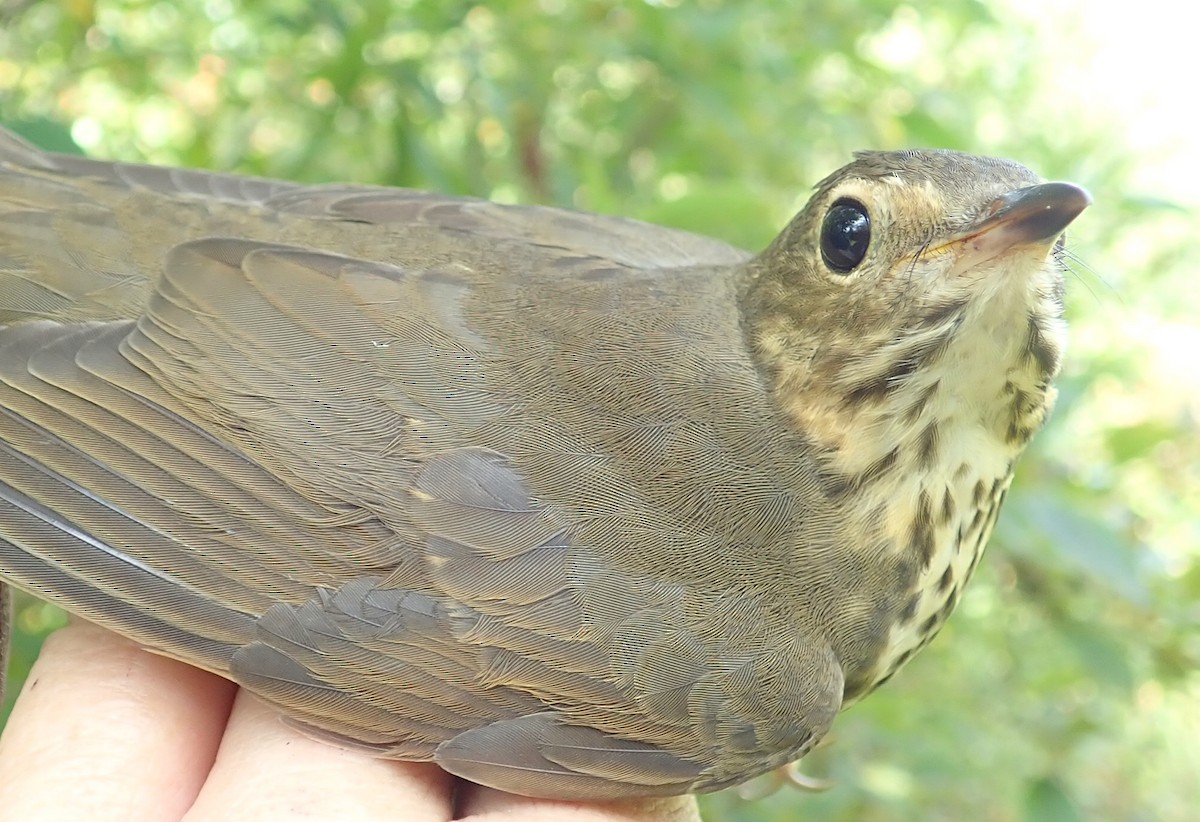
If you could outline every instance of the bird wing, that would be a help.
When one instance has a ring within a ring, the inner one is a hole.
[[[521,260],[538,260],[551,269],[575,266],[655,269],[736,263],[750,256],[715,239],[619,217],[584,214],[557,208],[509,205],[405,189],[339,185],[309,186],[230,174],[94,160],[43,152],[0,128],[0,324],[40,317],[79,319],[136,318],[170,248],[189,240],[221,235],[323,248],[372,260],[411,264],[414,244],[430,243],[430,252],[447,244],[493,255],[515,251]]]
[[[587,219],[567,213],[362,189],[302,189],[260,181],[241,183],[57,158],[24,158],[1,142],[0,201],[9,220],[0,225],[0,445],[0,570],[12,581],[158,650],[228,676],[279,705],[299,723],[390,756],[429,759],[478,782],[524,793],[608,797],[716,787],[797,756],[826,730],[841,697],[841,671],[822,642],[774,635],[768,604],[754,592],[699,586],[635,571],[602,549],[578,508],[530,488],[530,449],[547,457],[539,472],[606,494],[605,506],[655,540],[676,526],[627,483],[594,479],[610,471],[594,443],[548,426],[531,447],[529,396],[498,377],[520,357],[474,324],[489,297],[532,298],[506,285],[509,261],[601,280],[659,264],[732,259],[659,230],[615,219],[589,234]],[[151,235],[128,233],[139,208],[151,224]],[[761,503],[766,517],[779,508],[773,496]]]

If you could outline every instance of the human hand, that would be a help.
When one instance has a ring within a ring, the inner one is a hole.
[[[693,797],[588,803],[528,799],[459,781],[432,764],[380,760],[311,739],[284,724],[268,706],[219,677],[148,652],[108,631],[77,621],[48,639],[0,738],[0,808],[4,819],[73,820],[243,820],[394,820],[432,822],[456,819],[478,822],[699,822]]]

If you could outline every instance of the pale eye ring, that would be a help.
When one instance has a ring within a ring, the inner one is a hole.
[[[865,205],[856,200],[843,197],[832,204],[823,221],[820,236],[820,245],[822,258],[831,271],[840,274],[849,274],[864,260],[870,241],[871,221]]]

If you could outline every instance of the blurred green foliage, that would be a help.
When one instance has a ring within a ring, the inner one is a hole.
[[[1101,89],[1064,90],[1052,82],[1065,44],[991,5],[963,0],[918,8],[882,2],[523,0],[489,3],[370,0],[358,3],[213,0],[191,5],[149,0],[0,1],[0,120],[45,146],[121,159],[227,170],[306,181],[349,181],[410,186],[618,213],[710,233],[752,248],[764,246],[818,179],[860,147],[939,146],[1014,157],[1049,177],[1083,182],[1097,199],[1071,238],[1079,262],[1070,290],[1074,344],[1058,410],[1019,473],[987,560],[944,634],[888,686],[838,720],[833,743],[805,760],[805,771],[833,780],[833,790],[811,795],[787,791],[750,803],[729,792],[705,799],[707,818],[725,820],[1191,820],[1200,800],[1200,524],[1199,380],[1192,356],[1169,356],[1200,340],[1187,249],[1197,235],[1196,213],[1131,184],[1139,159],[1121,147],[1117,109],[1097,110]],[[15,662],[19,681],[41,640],[63,617],[47,607],[22,599]]]

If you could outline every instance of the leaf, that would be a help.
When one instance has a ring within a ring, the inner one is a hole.
[[[1023,818],[1025,822],[1083,822],[1083,818],[1077,806],[1055,778],[1045,777],[1034,782],[1026,793]]]
[[[1071,620],[1062,622],[1059,628],[1064,638],[1098,682],[1117,688],[1127,694],[1132,693],[1137,683],[1125,646],[1103,627],[1083,622]]]
[[[1171,440],[1181,435],[1177,426],[1172,425],[1161,419],[1155,419],[1134,425],[1109,429],[1105,434],[1108,445],[1114,464],[1124,463],[1130,460],[1147,456],[1156,446],[1165,441]]]
[[[1024,521],[1023,526],[1030,534],[1027,540],[1034,546],[1049,544],[1056,554],[1134,604],[1143,607],[1148,607],[1151,597],[1132,545],[1111,526],[1094,516],[1089,516],[1057,497],[1037,497],[1022,494],[1012,513]],[[1028,555],[1037,553],[1039,549],[1018,543],[1015,547]]]
[[[40,148],[55,152],[82,156],[83,152],[75,143],[68,128],[61,123],[42,118],[24,120],[20,119],[5,121],[4,126]]]

